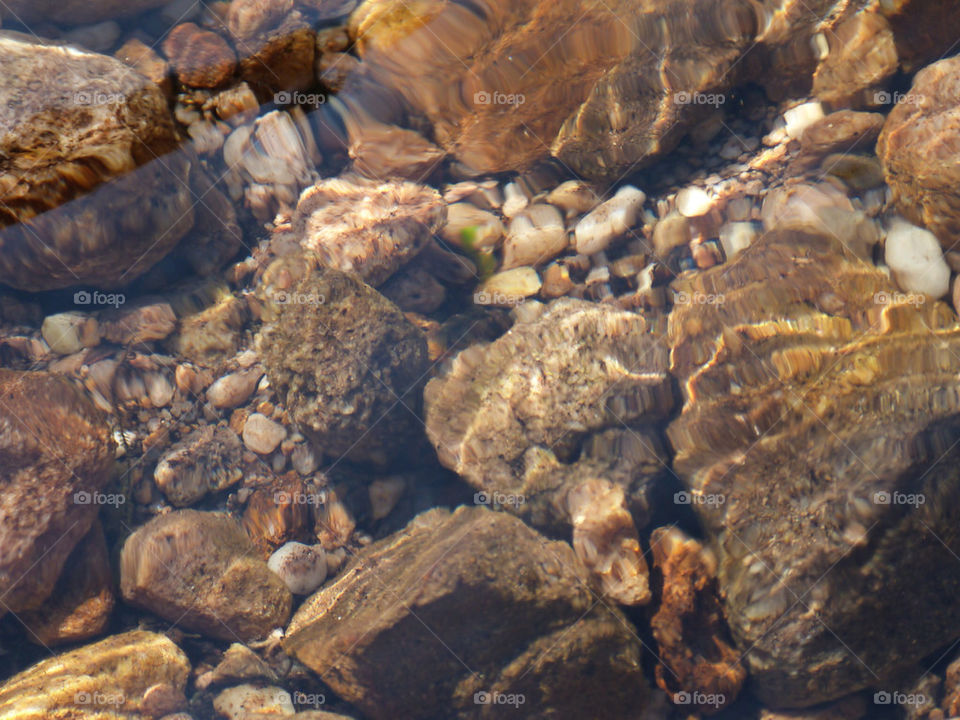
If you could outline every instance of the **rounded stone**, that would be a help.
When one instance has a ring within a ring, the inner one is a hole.
[[[327,564],[325,554],[321,546],[309,546],[302,543],[291,541],[282,546],[272,554],[268,561],[268,567],[284,581],[291,593],[298,595],[308,595],[322,585],[327,576]]]

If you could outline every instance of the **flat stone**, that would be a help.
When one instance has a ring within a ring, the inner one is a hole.
[[[123,547],[120,564],[121,592],[126,602],[153,612],[173,623],[215,638],[227,640],[249,640],[265,637],[273,629],[284,625],[289,616],[292,598],[282,580],[270,571],[239,524],[230,517],[192,510],[180,510],[154,519],[128,537]]]
[[[507,702],[543,715],[588,716],[600,705],[609,716],[648,717],[652,703],[640,663],[641,648],[622,614],[597,603],[587,584],[587,573],[566,543],[547,540],[515,518],[483,509],[462,507],[452,513],[437,508],[418,516],[406,529],[360,550],[356,560],[300,608],[288,629],[283,648],[325,679],[336,692],[372,718],[427,718],[458,713],[477,714],[477,704],[501,707]]]
[[[104,720],[117,717],[145,720],[156,717],[147,697],[149,691],[159,685],[169,687],[173,693],[183,694],[191,668],[186,655],[173,642],[163,635],[151,632],[136,630],[111,637],[40,662],[0,685],[0,717],[22,720]]]

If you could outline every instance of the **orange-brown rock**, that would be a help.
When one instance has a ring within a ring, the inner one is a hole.
[[[839,105],[852,105],[859,106],[884,104],[873,99],[874,92],[898,70],[898,59],[893,33],[886,18],[881,13],[864,11],[847,17],[828,33],[823,34],[828,54],[819,64],[813,78],[813,94],[822,101]]]
[[[886,15],[894,31],[898,54],[904,72],[914,72],[928,63],[939,59],[956,49],[957,37],[955,10],[951,5],[940,0],[885,0],[879,4],[880,11]]]
[[[179,25],[172,29],[163,42],[162,48],[170,63],[179,81],[186,86],[202,88],[215,88],[227,82],[236,73],[237,61],[234,51],[220,35],[200,28],[196,24],[188,22]]]
[[[347,86],[347,92],[372,111],[384,109],[384,86],[401,97],[408,112],[432,128],[433,139],[468,169],[483,173],[527,168],[551,154],[582,175],[616,180],[638,163],[673,148],[689,124],[724,102],[723,93],[741,79],[759,81],[782,95],[809,87],[818,57],[811,39],[867,4],[865,0],[755,3],[748,0],[726,0],[692,5],[686,0],[583,2],[568,0],[485,1],[468,5],[448,1],[410,5],[400,0],[367,0],[352,14],[349,25],[364,67]],[[382,120],[396,121],[403,112]]]
[[[704,714],[712,714],[733,703],[746,679],[746,671],[740,661],[741,655],[729,642],[716,585],[716,559],[710,551],[675,527],[656,529],[651,536],[650,542],[654,565],[662,575],[662,588],[660,605],[651,621],[652,632],[658,644],[660,662],[656,667],[657,684],[678,704],[691,705]]]
[[[265,561],[280,546],[291,540],[304,541],[309,540],[311,536],[313,506],[319,503],[319,496],[307,488],[299,477],[294,475],[279,478],[267,485],[257,488],[249,498],[242,520],[243,527]]]
[[[166,99],[157,86],[116,59],[78,49],[40,44],[34,38],[4,31],[0,35],[0,63],[5,68],[0,90],[0,282],[31,291],[81,284],[116,286],[131,282],[169,252],[191,227],[194,219],[193,200],[188,183],[192,160],[187,153],[173,152],[179,142]]]
[[[720,592],[733,637],[745,655],[753,691],[772,707],[805,706],[837,698],[860,687],[895,681],[898,673],[956,636],[957,595],[950,589],[960,586],[956,528],[960,490],[960,326],[948,305],[900,293],[881,270],[846,253],[837,238],[796,232],[768,233],[728,265],[678,278],[673,287],[687,299],[670,313],[671,367],[683,393],[685,407],[667,430],[675,452],[673,469],[689,489],[689,498],[717,549]],[[877,632],[877,627],[897,627],[898,633]]]
[[[930,65],[917,74],[909,91],[890,112],[878,142],[877,153],[883,165],[887,182],[893,191],[897,209],[914,223],[924,226],[937,236],[945,250],[955,249],[960,241],[960,166],[955,162],[960,149],[960,105],[956,102],[960,94],[960,57],[953,57]]]
[[[113,580],[105,537],[100,523],[96,521],[92,528],[78,544],[67,559],[64,569],[50,597],[39,609],[22,613],[20,619],[28,629],[28,638],[47,647],[86,640],[102,633],[106,628],[114,605]]]
[[[23,372],[0,369],[0,549],[0,595],[2,612],[38,608],[51,593],[68,557],[82,537],[88,533],[97,515],[104,486],[109,479],[113,461],[113,442],[104,418],[81,392],[63,377],[43,372]]]
[[[173,88],[169,64],[152,48],[139,39],[134,37],[126,41],[114,54],[117,59],[133,68],[160,87],[166,96],[172,96]]]
[[[275,101],[274,94],[308,89],[313,85],[315,74],[316,32],[298,16],[291,16],[280,26],[253,37],[235,40],[241,57],[239,69],[240,76],[250,84],[265,101]],[[284,102],[281,94],[278,102]]]

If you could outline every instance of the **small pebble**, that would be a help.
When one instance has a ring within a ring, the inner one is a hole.
[[[405,488],[405,481],[399,477],[389,477],[373,481],[368,488],[369,499],[371,504],[373,519],[378,520],[387,517],[396,505]]]
[[[79,351],[85,347],[92,347],[99,344],[100,335],[97,320],[82,313],[72,312],[65,312],[48,316],[42,321],[41,334],[44,340],[53,352],[59,355],[70,355]]]
[[[636,187],[624,186],[614,196],[597,207],[579,221],[575,229],[576,249],[578,253],[589,255],[605,250],[613,239],[623,234],[638,222],[646,195]]]
[[[725,255],[728,261],[750,246],[757,236],[758,232],[753,222],[732,222],[724,225],[720,228],[719,239]]]
[[[885,261],[901,289],[906,292],[923,293],[935,299],[943,298],[950,291],[950,269],[943,256],[941,245],[933,233],[898,218],[892,224],[887,234],[885,249]]]
[[[253,413],[245,420],[242,435],[246,448],[262,455],[271,454],[279,445],[286,435],[286,431],[284,427],[259,413]]]
[[[263,374],[259,367],[248,370],[229,374],[219,379],[211,385],[207,391],[207,398],[214,407],[221,409],[238,407],[247,401],[253,393]]]
[[[677,193],[676,202],[677,211],[683,216],[687,218],[701,217],[709,212],[713,205],[713,201],[710,196],[704,189],[694,186],[684,188]]]
[[[691,239],[691,225],[689,220],[678,212],[674,211],[659,221],[654,228],[653,236],[654,250],[657,257],[666,259],[674,248],[687,244]]]
[[[243,684],[223,690],[213,701],[213,706],[218,715],[233,720],[258,720],[265,718],[293,717],[296,713],[291,696],[286,690],[278,687],[259,687],[249,684]]]
[[[281,577],[291,592],[297,595],[309,595],[322,585],[327,576],[327,563],[324,550],[319,546],[309,546],[302,543],[290,541],[286,543],[273,553],[267,562],[269,569]]]
[[[540,203],[531,206],[519,214],[510,222],[504,243],[502,268],[507,269],[527,265],[535,266],[551,260],[567,248],[568,242],[563,218],[559,210],[551,205]]]
[[[529,200],[518,183],[514,182],[510,182],[505,185],[504,190],[504,202],[502,208],[502,212],[504,216],[511,218],[518,214],[528,206]]]
[[[493,275],[480,286],[474,297],[475,304],[482,305],[512,306],[518,304],[525,298],[530,297],[538,293],[542,285],[539,276],[534,268],[526,266],[504,271]]]
[[[809,102],[797,106],[788,110],[784,113],[785,131],[788,137],[792,139],[796,139],[800,138],[806,128],[820,120],[825,116],[821,102]]]

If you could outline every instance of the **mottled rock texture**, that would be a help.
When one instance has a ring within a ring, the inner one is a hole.
[[[0,369],[0,550],[0,614],[36,608],[49,596],[68,556],[94,522],[99,506],[91,501],[109,480],[113,459],[113,443],[103,415],[65,378],[42,372],[23,372]]]
[[[165,686],[167,695],[183,694],[190,671],[190,665],[186,656],[173,642],[163,635],[137,630],[113,636],[101,641],[40,662],[0,685],[0,716],[22,720],[113,720],[119,717],[131,720],[146,720],[166,714],[170,709],[156,713],[151,706],[147,691],[157,686]]]
[[[949,306],[900,294],[882,271],[844,251],[837,239],[796,232],[768,233],[731,264],[677,280],[673,287],[693,300],[670,314],[671,368],[680,384],[686,404],[667,430],[675,452],[674,470],[690,489],[693,503],[718,553],[718,580],[732,634],[746,656],[753,691],[772,707],[804,706],[836,698],[861,687],[894,681],[898,673],[955,636],[960,567],[957,561],[960,484],[960,328]]]
[[[98,521],[77,545],[67,560],[63,571],[51,595],[39,609],[20,613],[19,618],[29,630],[28,638],[47,647],[89,639],[103,633],[107,626],[114,603],[114,585],[106,541],[101,525]]]
[[[286,246],[294,246],[314,254],[321,264],[346,272],[355,272],[366,282],[377,287],[421,251],[443,224],[446,217],[446,207],[438,193],[430,187],[402,181],[373,182],[358,178],[334,178],[322,180],[304,191],[300,197],[289,233],[273,241],[279,252]]]
[[[484,704],[484,694],[523,695],[523,705],[508,707],[523,716],[570,718],[589,716],[602,706],[606,717],[650,717],[653,702],[640,665],[641,649],[628,621],[617,611],[597,602],[587,585],[587,574],[566,543],[547,540],[514,517],[480,508],[461,508],[453,513],[438,508],[418,516],[406,529],[360,551],[356,560],[302,606],[288,628],[284,648],[317,673],[341,696],[373,718],[426,718],[458,714],[481,718],[503,717],[505,702]]]
[[[168,253],[194,224],[193,198],[187,183],[192,165],[188,153],[173,152],[179,143],[164,95],[157,86],[116,59],[72,48],[41,44],[35,38],[3,31],[0,40],[0,149],[0,282],[32,291],[82,284],[118,286],[132,281]]]
[[[239,481],[243,474],[240,466],[243,449],[242,443],[236,432],[224,425],[208,425],[191,433],[170,448],[157,464],[154,474],[156,485],[172,504],[178,507],[189,506],[201,499],[208,493],[222,490]]]
[[[655,470],[661,450],[655,436],[642,429],[634,436],[609,438],[610,442],[625,442],[627,449],[607,455],[610,447],[592,454],[588,440],[608,429],[620,430],[667,416],[673,404],[663,317],[642,315],[579,300],[565,299],[554,301],[534,321],[518,323],[493,343],[476,343],[455,357],[424,390],[427,432],[443,464],[458,473],[481,491],[524,497],[525,502],[514,509],[539,525],[562,524],[567,518],[565,494],[584,476],[595,473],[620,480],[629,495],[635,492],[633,471],[642,466]],[[539,465],[558,466],[558,462],[583,464],[576,468],[557,467],[545,473]]]
[[[817,59],[812,35],[828,30],[866,4],[865,0],[851,2],[774,0],[762,3],[750,0],[692,3],[686,0],[591,2],[544,0],[469,3],[439,2],[410,5],[400,1],[367,0],[351,17],[350,27],[365,68],[347,83],[347,93],[368,108],[402,107],[432,129],[433,139],[467,168],[483,173],[525,168],[551,153],[580,174],[596,178],[617,179],[641,162],[673,148],[690,123],[720,103],[703,99],[703,94],[721,94],[743,79],[760,82],[776,95],[808,91]]]
[[[960,104],[956,101],[960,94],[960,57],[954,57],[928,66],[918,73],[907,96],[893,108],[888,116],[877,145],[877,153],[883,163],[886,180],[893,190],[897,209],[913,222],[924,226],[936,235],[945,249],[956,249],[960,239],[960,165],[956,160],[960,152]]]
[[[294,259],[282,259],[271,267],[265,289],[270,311],[276,313],[275,321],[265,326],[257,340],[268,378],[293,420],[329,454],[346,456],[361,462],[382,465],[414,449],[422,428],[418,415],[428,361],[425,336],[394,305],[355,275],[324,267],[314,269]],[[294,273],[306,272],[298,282]]]
[[[281,579],[270,571],[239,523],[229,517],[192,510],[182,510],[155,518],[131,535],[125,542],[120,561],[121,591],[125,601],[153,612],[169,621],[211,637],[235,641],[251,640],[266,636],[271,630],[284,624],[289,617],[292,597]]]

